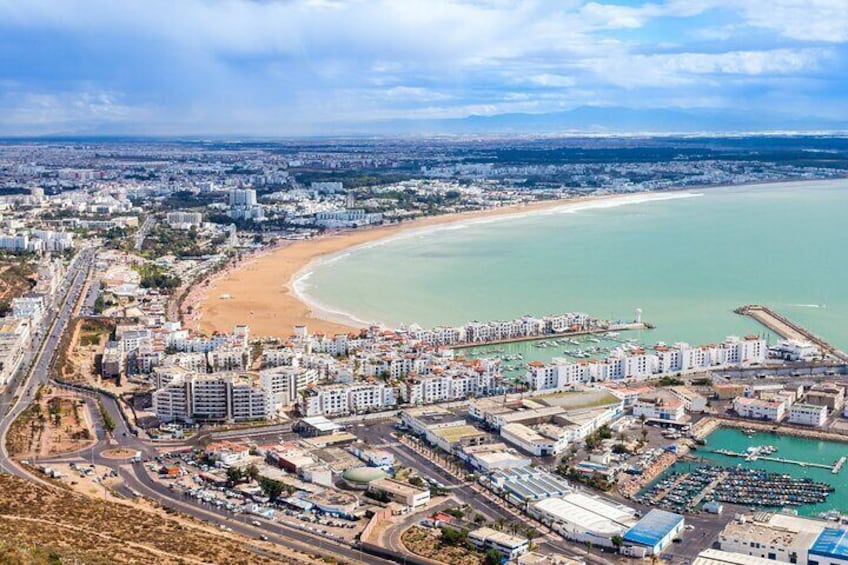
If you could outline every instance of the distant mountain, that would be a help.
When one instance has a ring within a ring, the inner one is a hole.
[[[486,116],[474,115],[465,118],[432,120],[406,119],[375,122],[355,126],[339,124],[339,129],[352,133],[403,134],[530,134],[591,133],[600,134],[653,133],[797,131],[848,130],[848,120],[829,120],[821,118],[756,115],[750,112],[714,110],[638,109],[615,107],[583,106],[569,111],[534,114],[530,113],[509,113]]]

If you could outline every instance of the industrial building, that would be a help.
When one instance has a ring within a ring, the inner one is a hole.
[[[574,492],[558,498],[549,498],[532,504],[528,510],[529,514],[552,528],[568,539],[583,543],[591,542],[593,545],[613,548],[612,537],[623,536],[638,523],[634,509],[609,500],[579,492]]]
[[[621,549],[623,553],[634,556],[658,555],[671,544],[673,539],[679,536],[684,528],[684,517],[678,514],[657,509],[653,509],[640,519],[638,523],[627,531],[623,537],[624,544]]]
[[[557,476],[541,469],[528,466],[519,468],[497,470],[488,478],[491,489],[504,492],[515,501],[519,503],[532,502],[563,495],[573,492],[573,488],[566,482]]]
[[[825,425],[827,421],[827,416],[828,410],[826,406],[813,405],[797,403],[790,408],[788,422],[791,424],[803,425],[815,427],[821,427]]]
[[[696,559],[692,561],[692,565],[774,565],[773,560],[769,560],[764,558],[748,555],[744,555],[715,549],[706,549],[700,553]]]
[[[729,523],[718,536],[718,548],[722,550],[781,562],[814,565],[830,565],[830,560],[812,558],[809,562],[807,553],[814,549],[825,556],[839,551],[837,536],[833,534],[823,535],[826,530],[830,530],[831,522],[781,514],[773,514],[762,512]],[[834,559],[834,565],[843,565]],[[841,563],[848,563],[847,559]]]
[[[493,443],[463,447],[457,454],[459,458],[465,461],[475,469],[484,472],[490,472],[500,469],[508,469],[520,467],[528,467],[531,463],[530,458],[523,456],[519,454],[502,443]]]

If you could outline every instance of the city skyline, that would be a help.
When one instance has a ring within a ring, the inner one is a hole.
[[[569,132],[623,133],[643,131],[844,129],[848,121],[844,108],[845,70],[848,59],[848,5],[838,0],[727,3],[719,0],[648,2],[534,2],[484,1],[438,2],[250,1],[128,2],[117,4],[95,0],[76,2],[0,2],[4,71],[0,79],[0,135],[326,135],[360,133],[400,134],[506,132]]]

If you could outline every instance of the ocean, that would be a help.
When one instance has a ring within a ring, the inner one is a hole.
[[[323,259],[310,266],[295,285],[301,294],[321,307],[360,321],[377,322],[392,326],[416,322],[424,326],[579,311],[601,318],[631,320],[637,307],[657,328],[637,336],[643,343],[687,341],[692,344],[714,343],[731,334],[767,333],[759,324],[733,313],[734,308],[751,302],[770,306],[841,347],[848,349],[848,249],[844,223],[848,205],[848,180],[739,186],[643,195],[621,202],[604,202],[573,211],[551,211],[448,225],[404,234]]]

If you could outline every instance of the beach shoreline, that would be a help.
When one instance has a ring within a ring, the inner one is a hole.
[[[483,210],[425,217],[390,225],[337,231],[306,240],[282,241],[276,245],[251,254],[237,263],[231,263],[224,270],[194,284],[188,294],[180,314],[185,326],[205,333],[230,332],[236,324],[249,324],[253,335],[283,338],[289,337],[295,325],[306,325],[310,332],[329,334],[356,332],[369,325],[368,321],[356,319],[351,313],[337,311],[319,302],[304,289],[312,270],[320,264],[360,247],[384,243],[394,238],[411,236],[450,225],[497,221],[537,214],[573,212],[590,208],[599,208],[692,196],[716,189],[749,189],[753,187],[780,184],[791,186],[820,182],[838,182],[842,179],[808,179],[742,183],[731,185],[690,186],[664,190],[592,195],[532,202]]]
[[[483,210],[426,217],[394,224],[333,232],[312,239],[287,241],[253,254],[196,284],[190,289],[180,314],[186,327],[205,333],[228,332],[237,324],[248,324],[254,336],[285,338],[291,335],[293,326],[306,325],[310,332],[330,334],[356,332],[368,325],[368,321],[355,319],[348,313],[335,311],[311,298],[300,288],[317,265],[356,248],[434,230],[447,225],[496,221],[546,212],[559,213],[693,196],[698,192],[688,189],[609,194],[532,202]]]

